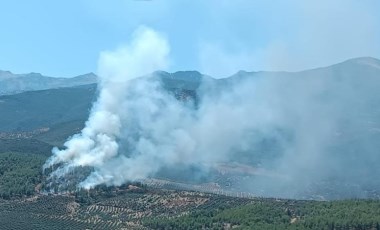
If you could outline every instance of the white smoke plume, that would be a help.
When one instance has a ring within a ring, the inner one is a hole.
[[[119,147],[117,140],[120,136],[122,127],[121,114],[124,113],[122,105],[125,97],[128,84],[131,79],[150,73],[158,69],[165,69],[168,65],[169,46],[164,36],[149,28],[145,27],[140,27],[134,33],[131,42],[118,48],[114,51],[107,51],[100,54],[98,66],[98,71],[100,79],[99,86],[99,96],[91,111],[90,115],[84,129],[78,134],[69,139],[64,145],[66,148],[62,150],[55,148],[53,150],[53,156],[45,163],[44,168],[60,163],[64,163],[62,167],[55,172],[55,175],[61,176],[65,173],[69,172],[71,168],[78,166],[91,166],[98,170],[118,155]],[[85,181],[81,186],[88,188],[96,184],[106,182],[113,179],[106,176],[109,175],[99,175],[105,177],[92,182]],[[92,176],[97,175],[96,171]]]

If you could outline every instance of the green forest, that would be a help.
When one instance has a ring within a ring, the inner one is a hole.
[[[311,201],[287,201],[271,199],[253,200],[251,204],[225,209],[216,207],[192,212],[190,214],[174,218],[150,218],[144,221],[145,225],[155,229],[223,229],[227,228],[242,229],[380,229],[380,202],[372,200],[352,200],[321,202]]]
[[[14,197],[29,196],[35,194],[36,190],[38,186],[41,182],[42,174],[41,168],[46,158],[45,156],[36,154],[12,153],[7,152],[5,153],[0,153],[0,197],[7,199]]]

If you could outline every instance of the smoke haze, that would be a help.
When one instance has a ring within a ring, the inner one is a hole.
[[[78,186],[88,189],[100,184],[117,185],[154,176],[167,169],[175,174],[178,167],[199,167],[199,173],[207,176],[221,164],[228,163],[249,165],[257,171],[245,181],[242,189],[259,195],[297,198],[305,196],[315,184],[340,182],[337,194],[348,188],[340,185],[354,186],[353,196],[365,197],[368,182],[379,186],[375,178],[379,171],[376,166],[380,161],[378,152],[380,135],[379,110],[380,101],[377,91],[380,87],[380,61],[370,58],[354,59],[331,67],[293,73],[285,72],[241,72],[230,78],[216,80],[206,76],[202,76],[195,100],[179,101],[162,86],[158,72],[153,71],[167,68],[170,62],[168,41],[163,35],[149,28],[140,27],[133,35],[130,43],[110,52],[102,52],[99,59],[99,96],[92,109],[85,128],[66,142],[64,150],[53,149],[53,155],[46,163],[44,168],[60,165],[51,175],[61,177],[79,166],[90,166],[94,171]],[[189,179],[198,175],[188,174]],[[259,177],[257,172],[263,172]]]

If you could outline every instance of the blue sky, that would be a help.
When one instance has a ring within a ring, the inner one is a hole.
[[[185,70],[197,70],[218,77],[227,76],[241,69],[252,71],[263,70],[285,70],[294,71],[336,63],[352,57],[367,56],[380,57],[380,1],[374,0],[309,0],[271,0],[154,0],[150,1],[116,0],[109,1],[99,0],[68,0],[62,1],[40,0],[29,1],[25,0],[6,0],[0,2],[0,26],[1,30],[0,43],[0,69],[9,70],[15,73],[38,72],[51,76],[69,77],[89,72],[96,72],[98,56],[101,51],[114,49],[128,41],[133,31],[140,25],[146,25],[166,35],[171,47],[171,64],[168,71]]]

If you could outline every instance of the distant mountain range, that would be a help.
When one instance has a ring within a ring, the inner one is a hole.
[[[70,78],[53,78],[34,73],[21,75],[15,75],[9,72],[1,71],[0,76],[0,95],[0,131],[29,131],[41,128],[52,127],[61,123],[86,121],[92,103],[96,98],[96,75],[92,73]],[[209,90],[219,91],[226,89],[232,84],[248,78],[255,78],[276,77],[290,81],[305,81],[309,84],[318,84],[318,79],[325,78],[335,81],[328,88],[330,95],[334,93],[334,87],[340,87],[344,88],[344,84],[355,85],[360,100],[373,100],[374,110],[380,106],[380,60],[373,58],[368,57],[351,59],[331,66],[298,72],[252,72],[240,71],[230,77],[222,79],[216,79],[195,71],[181,71],[173,73],[157,71],[153,74],[161,79],[164,88],[175,93],[178,100],[185,94],[195,97],[202,81],[208,81]],[[347,95],[351,92],[339,90]]]
[[[39,73],[18,74],[14,74],[8,71],[0,71],[0,95],[8,95],[28,91],[43,90],[48,89],[77,86],[96,83],[97,81],[97,77],[94,73],[90,73],[78,76],[71,78],[61,78],[51,77],[45,76]]]
[[[378,76],[380,69],[380,60],[369,57],[363,57],[346,60],[347,61],[330,66],[297,72],[275,71],[277,72],[267,71],[249,72],[241,70],[229,77],[221,79],[215,79],[210,76],[201,73],[197,71],[181,71],[170,73],[163,71],[157,71],[153,74],[159,77],[163,83],[163,86],[168,89],[174,89],[178,88],[190,90],[194,90],[198,88],[202,81],[207,81],[223,87],[227,86],[232,82],[243,80],[248,77],[257,77],[280,76],[284,77],[295,76],[305,76],[313,78],[322,76],[325,77],[332,77],[337,78],[341,77],[372,76]],[[89,73],[70,78],[61,78],[45,76],[39,73],[15,74],[9,71],[4,71],[0,70],[0,95],[10,95],[28,91],[32,91],[61,88],[72,87],[91,84],[96,84],[98,77],[93,73]]]

